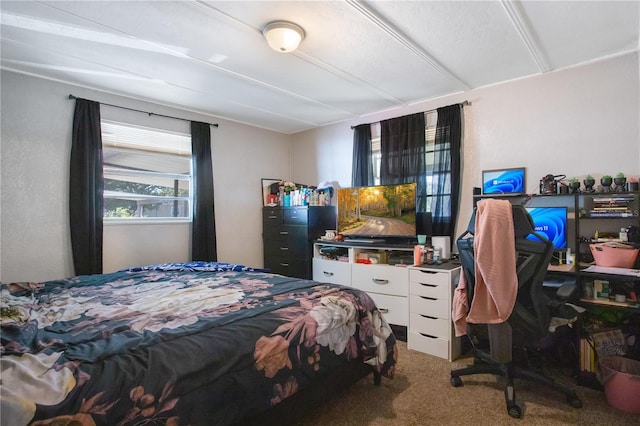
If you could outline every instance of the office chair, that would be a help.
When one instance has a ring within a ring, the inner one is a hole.
[[[463,385],[461,376],[476,374],[491,374],[503,377],[506,381],[504,391],[508,415],[514,418],[521,418],[523,413],[520,405],[516,403],[514,383],[514,378],[523,378],[540,383],[564,394],[569,404],[576,409],[582,407],[582,403],[573,390],[556,382],[543,374],[528,367],[526,357],[518,356],[526,353],[526,349],[538,349],[537,345],[550,334],[549,327],[553,315],[557,310],[570,308],[564,305],[575,292],[575,285],[565,285],[557,290],[556,299],[550,299],[544,291],[543,286],[544,277],[553,252],[553,246],[545,237],[535,231],[531,217],[523,206],[513,205],[512,212],[515,238],[517,289],[515,306],[506,322],[482,325],[488,328],[489,352],[477,348],[474,342],[476,338],[469,330],[480,328],[480,324],[468,324],[467,333],[474,348],[474,365],[451,370],[451,383],[455,388]],[[457,244],[463,273],[465,277],[469,307],[473,301],[475,286],[475,266],[474,237],[478,232],[500,232],[500,230],[475,230],[475,221],[477,210],[474,209],[468,228],[457,240]],[[531,233],[541,240],[535,241],[524,239]]]

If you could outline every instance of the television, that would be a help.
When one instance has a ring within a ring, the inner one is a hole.
[[[525,168],[521,167],[519,168],[497,169],[482,171],[482,184],[483,194],[506,194],[517,195],[525,193]]]
[[[535,230],[545,236],[553,245],[556,250],[567,249],[567,207],[538,207],[534,208],[528,207],[526,209],[530,215],[533,221]],[[529,235],[526,239],[533,240],[540,240],[533,235]]]
[[[372,241],[377,240],[407,238],[415,239],[416,235],[416,183],[408,184],[383,185],[347,188],[338,188],[337,193],[337,201],[338,219],[337,232],[347,238],[353,240]]]

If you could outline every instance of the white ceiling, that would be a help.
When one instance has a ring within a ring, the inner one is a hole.
[[[1,1],[1,68],[47,78],[228,119],[288,134],[501,82],[534,75],[639,50],[640,2],[632,1],[238,1]],[[266,23],[276,20],[289,20],[303,27],[307,35],[295,53],[279,53],[270,49],[260,32]]]

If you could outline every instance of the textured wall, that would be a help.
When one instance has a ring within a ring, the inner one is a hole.
[[[469,100],[473,105],[464,108],[463,184],[460,217],[465,226],[472,209],[472,187],[481,185],[481,170],[486,169],[525,166],[527,170],[527,192],[537,192],[540,177],[549,173],[580,177],[589,174],[596,176],[621,172],[636,176],[640,175],[640,133],[639,60],[637,52],[603,61],[474,90],[461,94],[364,117],[360,119],[299,133],[294,136],[292,160],[292,177],[299,180],[336,180],[344,187],[351,186],[352,134],[351,126],[409,114]]]
[[[219,260],[259,267],[263,266],[260,177],[289,177],[291,136],[226,121],[59,83],[3,71],[1,78],[1,107],[2,113],[0,182],[1,186],[0,215],[0,278],[4,281],[40,281],[60,278],[73,275],[68,219],[68,170],[74,102],[67,99],[69,94],[106,103],[208,122],[218,122],[220,127],[212,129],[212,148],[216,210],[218,253]],[[134,265],[189,259],[189,224],[144,226],[124,225],[105,225],[104,263],[106,272]],[[103,106],[101,111],[104,118],[189,133],[189,123]]]

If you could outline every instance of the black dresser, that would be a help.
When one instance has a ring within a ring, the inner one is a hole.
[[[325,234],[325,230],[337,228],[337,208],[333,206],[296,206],[294,207],[263,207],[263,232],[264,266],[273,273],[299,278],[312,279],[312,242]]]

